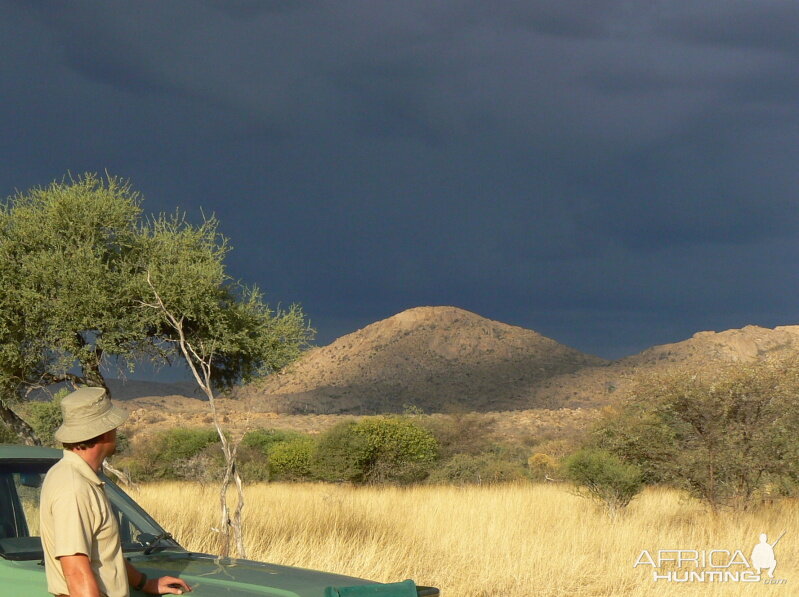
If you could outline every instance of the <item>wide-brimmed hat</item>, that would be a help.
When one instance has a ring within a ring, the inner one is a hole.
[[[93,438],[118,427],[126,420],[128,414],[113,405],[108,397],[105,389],[98,387],[82,387],[63,398],[61,402],[61,408],[63,416],[63,423],[54,434],[56,439],[63,443],[78,443]]]

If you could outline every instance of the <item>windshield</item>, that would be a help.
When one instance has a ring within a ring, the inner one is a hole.
[[[42,559],[43,554],[39,536],[39,496],[44,476],[48,469],[57,461],[49,460],[5,460],[0,463],[0,557],[17,560]],[[108,478],[101,474],[100,478],[106,483],[106,493],[119,522],[121,544],[125,552],[152,550],[162,548],[179,548],[178,544],[137,504]]]

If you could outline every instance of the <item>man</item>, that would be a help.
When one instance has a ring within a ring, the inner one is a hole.
[[[42,488],[40,503],[40,523],[48,590],[52,594],[63,597],[129,597],[129,587],[152,594],[181,594],[192,590],[183,580],[167,576],[152,580],[137,570],[123,557],[117,520],[106,496],[103,482],[97,477],[104,459],[115,452],[117,429],[128,416],[112,404],[103,388],[83,387],[62,399],[63,423],[55,433],[55,438],[64,445],[64,456],[46,475]]]

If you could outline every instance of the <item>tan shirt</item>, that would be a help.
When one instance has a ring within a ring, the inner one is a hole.
[[[40,502],[40,524],[47,581],[49,592],[57,595],[70,593],[58,558],[78,554],[87,554],[101,593],[109,597],[129,597],[129,589],[123,554],[120,543],[118,523],[105,493],[104,485],[95,472],[80,456],[66,449],[63,458],[47,472],[42,488]]]

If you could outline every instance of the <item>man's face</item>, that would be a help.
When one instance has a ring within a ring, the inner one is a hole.
[[[105,453],[106,457],[110,457],[112,455],[116,452],[117,442],[117,431],[118,430],[114,429],[107,433],[109,434],[106,440],[106,449]]]

